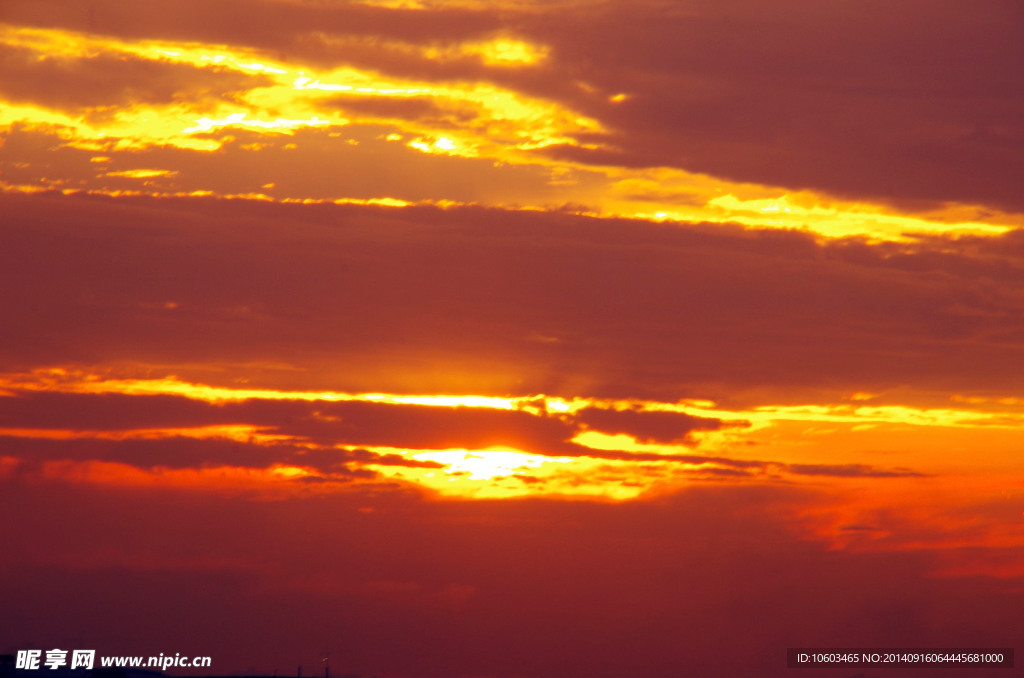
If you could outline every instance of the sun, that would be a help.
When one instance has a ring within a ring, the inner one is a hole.
[[[529,468],[536,468],[548,463],[565,463],[573,460],[568,458],[535,455],[509,450],[460,450],[451,450],[423,452],[413,455],[414,459],[440,462],[447,465],[445,472],[449,474],[469,473],[469,480],[487,480],[508,475]]]

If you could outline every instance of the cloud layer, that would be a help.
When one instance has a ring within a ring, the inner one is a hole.
[[[463,108],[464,118],[442,116],[423,94],[445,106],[445,88],[487,87],[546,102],[595,122],[587,128],[565,130],[540,155],[620,167],[670,167],[720,178],[919,209],[954,202],[1018,212],[1023,208],[1014,178],[1022,174],[1022,52],[1017,34],[1024,17],[1014,1],[993,2],[980,11],[973,3],[957,0],[935,7],[913,0],[883,3],[841,2],[824,6],[751,0],[727,7],[705,1],[678,6],[662,2],[491,5],[471,3],[404,9],[349,3],[324,4],[283,1],[197,3],[185,0],[164,0],[128,9],[117,3],[99,1],[71,9],[64,2],[7,2],[0,19],[11,26],[77,31],[114,40],[226,46],[302,72],[303,67],[326,73],[350,68],[426,88],[414,99],[373,96],[352,100],[350,113],[419,122],[410,129],[491,128],[492,135],[503,125],[500,115],[487,120],[476,103]],[[8,97],[33,98],[51,106],[80,106],[72,95],[59,102],[32,69],[102,69],[98,87],[61,89],[118,105],[163,99],[183,68],[98,56],[75,62],[57,59],[18,66],[2,89]],[[242,83],[215,80],[242,77],[208,72],[191,75],[175,96],[188,100],[204,96],[200,82],[226,93]],[[349,107],[335,96],[312,104],[328,117],[332,106]],[[273,118],[284,101],[262,106]],[[267,85],[266,79],[254,78],[248,87]],[[261,106],[252,99],[247,109],[255,113]]]
[[[741,399],[744,392],[768,389],[855,393],[910,386],[913,390],[1015,394],[1020,375],[1022,267],[1013,235],[998,241],[926,241],[907,246],[871,245],[855,241],[819,242],[798,233],[747,232],[734,228],[667,228],[654,224],[527,212],[284,205],[209,199],[114,200],[8,194],[2,197],[9,225],[3,232],[3,284],[22,292],[2,299],[3,313],[20,321],[5,328],[4,360],[10,367],[115,361],[183,365],[282,365],[295,369],[255,371],[263,385],[373,392],[507,393],[613,397]],[[202,377],[228,384],[237,371],[220,367]]]

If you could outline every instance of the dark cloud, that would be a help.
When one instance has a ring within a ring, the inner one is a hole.
[[[224,413],[224,409],[199,401],[178,396],[105,394],[74,394],[42,391],[0,396],[0,427],[6,428],[99,431],[190,427],[206,425],[245,423],[243,415]]]
[[[327,449],[280,442],[269,443],[245,442],[223,438],[194,438],[171,434],[165,437],[131,438],[115,440],[89,437],[60,440],[0,435],[0,454],[20,460],[19,473],[30,473],[38,470],[43,462],[60,460],[77,461],[96,461],[123,464],[142,469],[204,469],[226,466],[242,468],[263,469],[278,465],[291,465],[333,476],[374,478],[376,474],[360,467],[368,464],[417,468],[443,468],[440,463],[410,459],[393,454],[384,455],[361,449]]]
[[[128,39],[142,38],[207,42],[264,49],[287,61],[293,59],[342,64],[344,49],[330,49],[321,36],[363,37],[414,42],[420,41],[457,42],[502,28],[501,18],[491,13],[459,8],[438,8],[428,12],[398,10],[355,3],[294,2],[290,0],[220,0],[213,2],[198,0],[157,0],[142,6],[126,6],[114,0],[93,0],[86,5],[54,0],[31,2],[13,0],[0,9],[0,22],[39,27],[57,27]]]
[[[4,326],[0,361],[9,369],[58,364],[138,363],[182,366],[174,372],[201,382],[253,379],[252,384],[365,392],[532,394],[654,398],[672,402],[686,396],[743,402],[744,394],[877,392],[896,386],[918,391],[1016,392],[1023,345],[1022,260],[1013,252],[974,255],[947,238],[915,244],[820,243],[798,233],[750,232],[728,227],[670,227],[639,222],[500,210],[273,205],[253,201],[198,199],[125,199],[0,195],[8,225],[2,235],[0,282],[21,293],[0,298],[3,314],[20,320]],[[186,366],[217,365],[214,372]]]
[[[347,95],[333,97],[317,102],[320,107],[338,107],[343,115],[347,112],[353,112],[363,117],[367,116],[385,119],[414,120],[426,120],[436,124],[451,120],[453,124],[457,121],[465,122],[474,119],[479,113],[466,108],[461,110],[448,108],[431,97],[425,96],[395,97]]]
[[[817,189],[848,197],[882,200],[919,199],[937,203],[949,200],[986,203],[1013,210],[1024,207],[1010,177],[1021,175],[1024,49],[1017,38],[1024,16],[1018,3],[995,2],[979,13],[969,1],[944,2],[940,8],[913,0],[886,3],[840,2],[827,5],[754,0],[737,4],[693,3],[677,12],[664,3],[612,3],[574,13],[579,31],[559,31],[559,16],[545,16],[537,34],[557,45],[558,64],[606,94],[627,93],[631,97],[616,105],[577,94],[574,103],[615,131],[604,142],[618,153],[579,159],[586,161],[629,165],[669,165],[734,179],[788,187]]]
[[[126,55],[99,54],[81,57],[42,54],[34,50],[7,45],[0,45],[0,97],[15,103],[34,103],[48,108],[78,113],[91,109],[113,111],[135,104],[160,104],[216,98],[230,98],[232,93],[268,85],[271,81],[264,75],[246,75],[218,67],[202,68]]]
[[[884,478],[913,477],[921,477],[926,475],[909,469],[881,469],[862,464],[788,464],[784,466],[787,472],[797,475],[840,477],[850,477],[854,478],[861,477]]]
[[[359,402],[330,403],[318,408],[319,414],[315,420],[283,425],[277,429],[284,434],[307,436],[315,440],[326,441],[350,439],[363,441],[357,444],[434,449],[465,448],[479,449],[495,446],[507,446],[522,450],[553,454],[565,452],[572,448],[567,443],[574,430],[560,419],[535,416],[526,412],[464,408],[441,408],[422,406],[398,406]]]
[[[606,433],[631,435],[641,442],[656,442],[667,443],[687,440],[691,432],[717,430],[723,426],[722,420],[687,415],[682,413],[629,410],[618,410],[589,407],[578,411],[574,416],[575,420],[589,429],[595,429]]]
[[[240,424],[254,426],[265,432],[291,436],[323,445],[346,444],[435,449],[504,446],[547,454],[559,454],[578,449],[567,442],[577,430],[563,419],[533,415],[528,412],[459,407],[453,408],[361,402],[318,402],[275,400],[252,400],[215,405],[176,396],[99,395],[44,393],[0,397],[0,426],[11,429],[42,429],[93,431],[170,428]]]

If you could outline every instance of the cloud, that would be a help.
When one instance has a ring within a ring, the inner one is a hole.
[[[880,3],[838,2],[826,6],[749,0],[734,6],[699,1],[684,8],[660,2],[615,2],[521,7],[439,6],[413,10],[360,5],[281,2],[156,2],[133,8],[101,0],[71,11],[62,3],[17,1],[7,2],[0,18],[12,25],[60,27],[130,39],[157,39],[220,44],[261,52],[276,60],[325,68],[348,65],[424,82],[489,83],[558,103],[600,122],[606,134],[576,134],[576,140],[604,148],[590,151],[554,146],[549,152],[569,153],[579,161],[633,167],[675,167],[735,181],[818,191],[842,197],[930,208],[949,201],[984,204],[1013,212],[1024,209],[1013,178],[1022,174],[1020,98],[1015,93],[1024,59],[1016,32],[1021,10],[1014,2],[999,2],[981,13],[967,0],[954,0],[936,9],[917,0]],[[504,34],[548,48],[544,62],[525,70],[486,65],[477,58],[432,59],[427,55]],[[156,69],[153,65],[108,64],[99,57],[105,69]],[[148,96],[166,96],[162,84]]]
[[[494,160],[423,153],[406,145],[418,136],[403,136],[404,141],[387,141],[387,135],[398,132],[391,125],[352,125],[270,134],[232,127],[195,135],[189,140],[222,146],[215,152],[178,148],[162,141],[143,148],[125,149],[118,147],[118,140],[91,140],[88,148],[75,147],[76,133],[68,127],[16,125],[0,134],[6,151],[0,165],[7,183],[34,186],[64,186],[97,191],[138,191],[188,194],[195,191],[210,191],[220,195],[264,194],[279,200],[394,199],[412,202],[445,201],[521,204],[556,199],[556,189],[550,183],[550,167],[523,165],[495,165]],[[166,175],[140,178],[119,174],[142,168],[161,168]],[[390,101],[367,102],[382,112],[393,108]],[[581,184],[593,183],[598,179],[580,174]],[[195,122],[192,118],[180,120],[182,128]],[[386,115],[391,118],[400,114],[397,109]]]
[[[557,454],[577,449],[567,443],[577,429],[561,419],[534,415],[527,412],[460,407],[453,408],[352,401],[342,402],[271,400],[248,400],[217,405],[175,396],[148,396],[113,394],[67,394],[42,392],[0,398],[4,406],[0,426],[10,429],[37,429],[91,431],[170,429],[189,427],[247,425],[272,433],[325,445],[348,444],[425,449],[508,447],[545,454]]]
[[[39,392],[0,396],[3,411],[0,415],[0,428],[92,431],[110,431],[140,429],[173,428],[219,424],[243,423],[243,418],[224,413],[220,409],[203,402],[177,396],[150,395],[146,396],[115,394],[71,394],[55,392]]]
[[[1024,207],[1012,178],[1024,173],[1020,97],[1015,94],[1024,58],[1014,28],[1021,18],[1017,4],[1000,1],[983,13],[964,0],[929,9],[918,0],[877,3],[838,2],[825,6],[748,0],[732,7],[701,1],[682,7],[660,2],[432,6],[415,10],[357,4],[167,0],[134,7],[102,0],[71,10],[60,3],[11,1],[0,16],[11,27],[27,26],[81,31],[93,37],[113,36],[127,42],[160,40],[232,50],[300,72],[355,68],[371,79],[413,86],[421,95],[413,99],[308,97],[287,87],[273,97],[256,97],[243,105],[253,114],[300,102],[294,115],[311,116],[310,106],[404,124],[411,135],[459,130],[486,150],[474,169],[494,161],[552,163],[580,171],[580,162],[600,174],[611,168],[669,168],[783,192],[812,191],[827,198],[884,203],[912,211],[940,210],[955,202],[1020,213]],[[74,59],[54,56],[40,62],[21,58],[19,48],[8,47],[7,89],[16,97],[41,97],[53,105],[108,105],[137,100],[229,98],[240,88],[260,87],[262,77],[105,54]],[[545,58],[520,68],[482,58],[479,46],[500,39],[541,49]],[[562,202],[600,201],[601,191],[574,193]],[[452,187],[462,186],[466,174],[442,164]],[[482,87],[501,95],[502,103],[486,111]],[[219,184],[224,176],[211,166],[202,175]],[[35,83],[57,81],[69,86],[39,89]]]
[[[6,457],[18,459],[17,474],[25,475],[37,474],[46,462],[55,461],[89,462],[94,461],[119,464],[145,470],[213,469],[220,467],[251,469],[266,469],[277,465],[294,466],[337,479],[374,478],[377,474],[362,467],[367,465],[400,466],[411,468],[444,468],[441,464],[389,454],[384,455],[361,449],[341,449],[311,448],[296,443],[242,441],[225,438],[195,438],[169,433],[164,437],[105,439],[88,437],[60,440],[0,435],[0,450]]]
[[[860,464],[790,464],[785,467],[788,472],[798,475],[841,477],[861,477],[884,478],[909,477],[922,477],[924,474],[907,469],[895,469],[889,470],[876,468]]]
[[[325,51],[319,36],[370,36],[406,41],[426,40],[457,41],[499,29],[503,23],[497,15],[460,8],[441,7],[428,12],[411,12],[351,3],[332,4],[296,2],[288,0],[222,0],[212,3],[195,0],[161,0],[136,7],[126,7],[115,1],[95,0],[87,6],[67,7],[59,0],[46,0],[38,3],[15,0],[5,4],[0,20],[6,23],[39,27],[56,27],[129,39],[145,38],[250,46],[281,54],[284,59],[321,60],[338,63],[338,51]]]
[[[1019,6],[1002,2],[981,14],[967,2],[950,2],[934,12],[915,0],[881,4],[842,2],[825,6],[755,0],[737,5],[694,3],[678,11],[663,3],[613,3],[581,9],[572,15],[580,30],[559,33],[557,16],[546,17],[535,35],[554,44],[559,65],[607,96],[622,91],[629,97],[615,105],[577,95],[578,108],[602,121],[615,132],[604,143],[619,151],[590,161],[631,165],[669,165],[740,181],[824,191],[836,195],[873,199],[981,202],[1019,211],[1023,205],[1006,178],[1021,173],[1019,98],[1012,95],[1022,54],[1013,28],[1021,19]]]
[[[0,398],[0,428],[10,433],[0,437],[0,454],[19,462],[18,473],[38,472],[44,462],[57,460],[110,462],[145,469],[269,468],[276,465],[295,466],[329,476],[375,477],[362,469],[368,465],[452,470],[445,464],[415,459],[402,454],[371,452],[364,446],[411,450],[482,450],[504,448],[535,455],[618,462],[609,472],[626,484],[646,474],[645,463],[669,464],[658,471],[700,477],[778,479],[784,475],[859,478],[921,477],[925,474],[904,468],[886,469],[866,464],[793,464],[709,454],[594,449],[570,440],[598,424],[611,433],[629,432],[643,442],[653,440],[696,445],[687,435],[695,430],[713,430],[738,424],[668,412],[635,412],[585,408],[574,415],[552,416],[527,412],[465,407],[438,407],[358,401],[252,399],[213,404],[179,396],[42,392],[17,392]],[[555,476],[575,472],[569,466]]]
[[[722,420],[690,416],[682,413],[627,410],[618,410],[599,408],[584,408],[575,414],[575,419],[589,429],[593,429],[612,434],[629,434],[641,442],[655,442],[668,443],[686,440],[693,431],[717,430],[723,426]]]
[[[989,257],[951,249],[952,240],[874,246],[858,242],[816,243],[810,236],[724,227],[670,227],[642,222],[484,209],[384,208],[324,205],[272,205],[253,201],[198,199],[121,199],[5,194],[0,199],[11,224],[4,230],[0,278],[6,288],[24,290],[0,300],[3,313],[20,321],[5,327],[0,358],[8,370],[59,364],[135,363],[169,365],[184,379],[228,384],[242,376],[272,387],[356,392],[522,394],[650,398],[671,402],[685,396],[740,403],[750,396],[817,399],[822,393],[880,392],[899,384],[914,391],[1015,393],[1017,379],[1012,370],[1021,337],[1020,262],[1013,249]],[[253,366],[290,364],[288,371]],[[218,365],[214,373],[187,366]]]
[[[395,98],[349,95],[345,96],[335,96],[318,102],[322,106],[335,106],[345,111],[351,111],[361,114],[388,119],[415,119],[430,118],[440,120],[456,112],[446,111],[444,107],[428,96],[418,96]]]
[[[121,54],[104,53],[81,57],[62,54],[49,55],[32,49],[0,44],[0,96],[12,103],[30,103],[75,114],[102,112],[109,115],[123,108],[139,104],[164,104],[215,98],[230,98],[232,93],[268,85],[270,81],[265,76],[244,74],[217,67],[202,68]]]
[[[567,442],[580,429],[568,419],[537,415],[526,412],[464,407],[444,407],[352,401],[252,400],[214,404],[178,396],[37,392],[0,396],[0,427],[7,429],[86,433],[128,431],[168,431],[175,438],[162,444],[168,452],[182,440],[174,434],[179,429],[241,425],[269,434],[289,437],[298,445],[309,443],[321,446],[353,445],[419,449],[431,449],[507,447],[545,455],[588,454],[590,450]],[[305,452],[296,446],[260,446],[261,466],[267,466],[274,454],[281,463],[287,463],[298,452],[307,463],[313,458],[338,460],[336,451]],[[359,461],[372,462],[383,459],[398,463],[403,457],[373,454]],[[178,463],[196,466],[196,459],[183,451]],[[234,450],[227,441],[221,442],[223,450]],[[198,440],[186,444],[201,446]]]

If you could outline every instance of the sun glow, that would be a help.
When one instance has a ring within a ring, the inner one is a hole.
[[[130,178],[145,179],[166,176],[173,176],[179,173],[177,171],[156,169],[138,169],[134,170],[129,170],[106,172],[104,176],[112,176]]]
[[[308,119],[291,119],[279,118],[272,120],[247,119],[247,112],[237,112],[220,119],[212,119],[208,117],[199,118],[193,126],[183,129],[181,133],[188,134],[205,133],[217,129],[228,127],[250,128],[281,132],[295,129],[301,127],[317,127],[333,124],[329,121],[323,120],[315,115]]]
[[[209,402],[239,401],[251,399],[323,401],[347,401],[354,400],[398,404],[409,404],[442,407],[475,407],[511,410],[518,408],[519,398],[471,395],[415,395],[372,393],[355,394],[329,391],[288,391],[265,389],[231,388],[186,382],[172,376],[154,379],[115,378],[92,372],[62,368],[50,368],[29,373],[0,375],[0,388],[28,391],[58,391],[72,393],[118,393],[132,395],[177,395]]]
[[[249,401],[358,401],[400,406],[518,411],[543,420],[563,422],[573,454],[547,454],[542,440],[535,449],[383,447],[347,437],[344,444],[317,435],[317,426],[344,423],[315,411],[298,421],[312,426],[309,437],[293,425],[231,423],[227,424],[133,428],[129,419],[121,430],[5,427],[0,436],[30,440],[89,440],[122,441],[188,439],[232,441],[289,455],[279,467],[262,474],[247,470],[218,481],[250,486],[260,479],[320,484],[323,492],[353,480],[319,464],[304,465],[304,459],[336,458],[350,470],[367,470],[366,483],[376,477],[407,483],[451,497],[495,498],[546,495],[602,497],[618,501],[685,484],[729,478],[730,482],[817,482],[821,476],[852,482],[865,475],[878,478],[925,477],[929,474],[997,474],[1011,471],[1024,416],[1024,404],[1016,397],[952,397],[947,408],[884,404],[885,394],[847,393],[837,403],[723,408],[710,401],[691,399],[674,402],[569,398],[538,394],[517,396],[423,395],[233,388],[187,382],[171,377],[155,379],[118,378],[98,371],[58,367],[0,377],[0,392],[5,399],[36,392],[89,394],[174,395],[210,403]],[[693,430],[677,441],[649,440],[635,433],[580,426],[594,410],[629,413],[628,420],[644,413],[674,413],[720,422],[716,428]],[[79,464],[72,475],[80,480],[108,477]],[[900,452],[890,460],[874,451],[892,446]],[[822,462],[833,457],[843,458],[843,466]],[[555,436],[550,441],[565,449]]]
[[[954,395],[949,398],[950,403],[961,403],[963,407],[914,407],[907,405],[866,404],[880,395],[858,393],[848,396],[848,402],[830,404],[764,405],[742,410],[722,408],[712,401],[693,399],[668,402],[633,399],[566,398],[541,394],[501,396],[438,394],[350,393],[335,391],[297,391],[216,386],[185,381],[173,376],[146,379],[124,378],[85,369],[53,367],[0,375],[0,389],[10,392],[53,391],[72,393],[147,395],[177,395],[213,403],[254,399],[319,401],[357,401],[453,408],[458,407],[527,411],[537,415],[570,416],[582,409],[592,407],[621,411],[652,412],[669,412],[742,423],[754,427],[778,420],[828,422],[858,424],[889,424],[967,428],[994,428],[1017,429],[1024,425],[1024,399],[1005,397],[969,397]]]
[[[460,51],[469,54],[475,54],[480,56],[485,64],[501,66],[518,66],[533,65],[543,61],[548,56],[549,48],[535,45],[523,41],[510,38],[500,38],[489,42],[479,43],[470,43],[462,46]]]
[[[739,200],[733,193],[708,200],[705,207],[723,212],[730,221],[762,227],[774,227],[791,228],[795,225],[807,227],[823,235],[838,237],[866,234],[879,239],[902,241],[911,240],[908,233],[967,233],[995,235],[1007,232],[1013,226],[966,221],[945,222],[884,213],[877,207],[859,204],[834,205],[830,206],[795,204],[786,194],[777,198]]]
[[[574,462],[574,457],[552,457],[527,454],[522,452],[506,450],[468,450],[462,449],[431,452],[419,452],[411,456],[416,459],[439,462],[448,465],[444,472],[450,475],[468,474],[469,480],[489,480],[497,477],[511,475],[518,471],[538,468],[546,464],[562,464]]]
[[[369,465],[387,478],[428,488],[445,497],[485,499],[512,498],[540,495],[574,497],[599,497],[620,501],[634,499],[658,483],[673,477],[674,464],[649,464],[643,470],[628,462],[577,457],[553,457],[499,449],[406,450],[374,447],[373,451],[379,454],[395,454],[419,461],[429,461],[442,464],[442,468],[430,469],[377,465]]]

